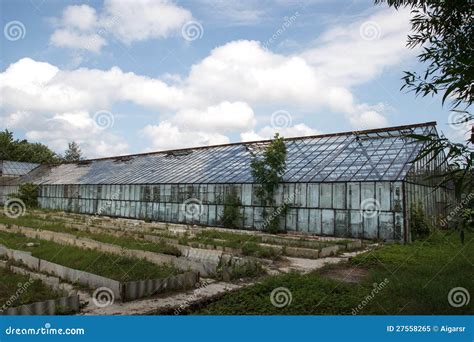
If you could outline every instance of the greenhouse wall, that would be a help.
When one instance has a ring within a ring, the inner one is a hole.
[[[406,182],[407,204],[407,217],[408,225],[410,225],[411,218],[410,211],[416,206],[420,207],[424,213],[427,222],[434,226],[438,226],[441,220],[447,217],[450,203],[454,203],[454,195],[453,191],[444,187],[436,187]]]
[[[448,168],[445,155],[441,153],[432,152],[422,154],[422,156],[415,160],[407,173],[404,183],[405,189],[406,216],[407,235],[404,240],[411,241],[412,211],[415,207],[419,207],[423,211],[426,222],[435,227],[439,227],[442,220],[447,217],[448,212],[450,208],[455,202],[454,191],[452,185],[446,181],[445,173]]]
[[[39,203],[43,208],[64,210],[78,213],[95,214],[178,223],[185,223],[212,226],[220,226],[226,197],[233,187],[240,199],[242,217],[241,228],[261,230],[264,226],[263,212],[264,208],[255,194],[256,184],[201,184],[179,185],[175,184],[141,185],[45,185],[40,187]],[[403,238],[403,207],[401,182],[352,182],[348,183],[286,183],[280,186],[276,192],[275,199],[276,207],[286,203],[289,208],[286,215],[281,220],[281,228],[290,231],[320,235],[374,239],[399,240]]]
[[[0,204],[3,205],[8,199],[9,195],[13,195],[18,193],[19,186],[17,185],[0,185]]]

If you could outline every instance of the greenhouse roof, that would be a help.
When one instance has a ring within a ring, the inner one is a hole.
[[[20,162],[4,160],[0,160],[0,176],[18,177],[26,174],[32,170],[40,165],[41,164],[34,163]]]
[[[81,161],[77,163],[68,163],[55,166],[41,166],[22,179],[40,184],[152,184],[175,183],[187,184],[196,183],[251,183],[253,180],[250,167],[253,153],[259,154],[270,141],[250,142],[201,147]],[[436,132],[436,122],[430,122],[415,125],[292,138],[285,139],[287,150],[287,170],[284,176],[284,182],[386,181],[404,180],[414,158],[418,155],[423,143],[407,137],[407,133],[425,135]]]

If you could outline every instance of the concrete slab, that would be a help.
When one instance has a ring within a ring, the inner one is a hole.
[[[149,315],[154,313],[172,308],[176,308],[177,312],[179,312],[196,302],[236,289],[253,284],[254,283],[235,284],[223,282],[212,282],[205,286],[189,291],[171,295],[162,295],[150,299],[140,300],[124,303],[113,303],[112,305],[102,308],[98,308],[91,301],[82,311],[81,315]]]

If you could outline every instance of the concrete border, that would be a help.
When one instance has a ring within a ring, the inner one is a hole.
[[[198,273],[194,272],[188,272],[174,276],[171,276],[164,279],[157,279],[138,281],[134,281],[122,283],[122,301],[129,301],[150,296],[168,291],[184,290],[192,288],[198,283],[200,278]]]
[[[67,313],[77,313],[80,309],[80,301],[78,295],[72,295],[74,296],[63,297],[53,300],[49,300],[27,304],[16,307],[12,307],[0,312],[0,316],[5,315],[55,315]]]
[[[73,283],[78,283],[92,289],[96,289],[100,287],[106,287],[111,290],[116,298],[123,301],[132,300],[149,296],[153,294],[173,290],[180,290],[192,287],[199,281],[200,277],[199,273],[195,272],[188,272],[169,277],[162,279],[142,280],[129,282],[122,282],[87,272],[74,269],[34,257],[28,252],[14,250],[0,245],[0,255],[6,256],[7,258],[23,264],[30,269],[43,273],[50,274]]]
[[[121,298],[121,291],[120,282],[118,281],[87,272],[73,269],[68,267],[37,258],[33,256],[28,252],[10,249],[4,246],[0,245],[0,254],[5,256],[9,259],[19,263],[34,271],[51,275],[58,277],[72,283],[78,283],[92,289],[103,287],[109,288],[117,298]]]
[[[59,244],[75,246],[88,249],[96,249],[103,252],[134,258],[144,259],[155,264],[160,265],[168,263],[183,271],[187,271],[191,270],[199,273],[205,276],[212,276],[216,271],[218,266],[218,262],[212,261],[196,261],[165,254],[147,251],[123,248],[119,246],[107,243],[100,242],[92,239],[77,237],[71,234],[45,230],[41,230],[28,227],[23,227],[15,225],[11,225],[9,229],[5,224],[0,224],[0,231],[22,234],[30,238],[52,241]]]

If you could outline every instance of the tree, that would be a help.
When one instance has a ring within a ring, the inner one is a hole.
[[[375,0],[375,4],[386,3],[396,9],[403,7],[410,7],[412,14],[411,22],[413,34],[409,35],[407,44],[408,48],[421,47],[421,52],[418,56],[419,62],[426,66],[426,70],[420,74],[416,72],[405,71],[403,88],[414,91],[416,95],[426,96],[442,93],[442,103],[449,99],[454,116],[454,120],[451,124],[468,126],[473,123],[473,117],[468,110],[473,101],[474,73],[473,65],[474,17],[472,13],[472,1],[466,0]],[[444,136],[433,135],[427,136],[408,135],[411,137],[425,142],[425,149],[418,159],[430,154],[434,158],[439,155],[443,155],[449,167],[446,172],[438,176],[440,180],[439,185],[454,183],[457,197],[460,198],[462,191],[468,187],[472,188],[472,169],[474,149],[474,136],[462,143],[453,143]]]
[[[15,140],[12,132],[6,130],[0,133],[0,160],[8,160],[24,162],[41,163],[50,163],[52,164],[60,162],[60,157],[45,145],[38,143],[31,143],[26,140]]]
[[[241,206],[241,202],[236,190],[235,186],[230,186],[229,191],[226,195],[224,203],[224,207],[222,215],[221,220],[222,225],[232,228],[236,228],[241,227],[242,223],[243,216],[240,211]]]
[[[419,61],[426,64],[426,71],[422,74],[406,71],[403,78],[405,82],[404,86],[423,96],[443,92],[443,104],[447,98],[451,98],[453,109],[472,105],[474,86],[473,80],[474,74],[473,59],[474,21],[472,0],[375,0],[375,4],[387,2],[391,6],[397,9],[401,7],[410,7],[412,14],[411,24],[414,34],[409,35],[407,44],[408,48],[422,47],[422,51],[418,56]]]
[[[63,160],[67,162],[75,162],[79,161],[83,159],[82,154],[82,153],[79,146],[76,142],[72,141],[73,142],[68,143],[68,148],[65,152],[64,155]]]
[[[31,183],[24,183],[19,186],[18,194],[13,194],[8,196],[11,198],[18,198],[23,201],[24,204],[29,208],[34,208],[38,207],[38,192],[39,186],[35,184]]]
[[[274,208],[275,203],[274,196],[276,190],[282,181],[286,168],[286,148],[283,137],[276,133],[273,140],[266,147],[261,157],[253,153],[251,165],[251,171],[255,181],[259,186],[256,190],[256,195],[260,200],[264,207],[270,207],[271,209],[264,209],[263,214],[264,220],[264,229],[270,232],[275,232],[279,231],[279,217],[286,213],[286,204],[279,208]]]

